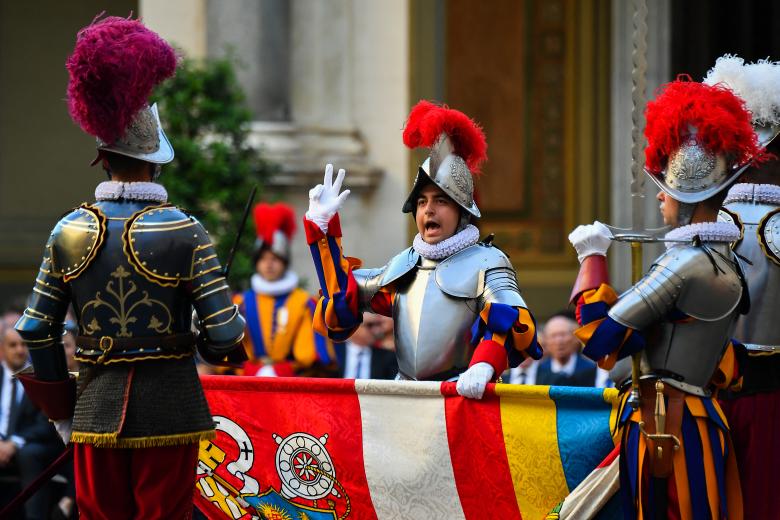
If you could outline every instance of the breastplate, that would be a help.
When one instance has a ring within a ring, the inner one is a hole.
[[[645,332],[647,341],[642,366],[642,374],[651,373],[662,376],[665,381],[681,390],[698,395],[709,395],[707,388],[718,366],[724,350],[734,330],[736,312],[719,320],[713,321],[697,320],[679,323],[665,322],[652,327]]]
[[[734,337],[744,343],[772,346],[780,346],[780,273],[780,266],[773,262],[762,249],[757,232],[760,222],[768,212],[778,208],[774,205],[746,202],[735,202],[725,207],[739,216],[743,226],[743,237],[734,250],[753,264],[745,264],[745,276],[750,294],[751,304],[749,313],[738,318]]]
[[[149,204],[125,201],[121,202],[103,202],[98,204],[108,218],[105,236],[105,245],[84,274],[70,283],[72,301],[82,336],[125,338],[159,336],[189,332],[192,309],[190,301],[180,288],[163,287],[148,280],[136,271],[128,261],[124,248],[122,236],[127,217]],[[162,241],[159,251],[166,252]]]
[[[393,306],[394,330],[396,350],[400,372],[411,379],[423,379],[454,368],[467,367],[469,355],[467,333],[477,316],[477,305],[473,299],[457,298],[445,294],[436,283],[434,271],[439,262],[422,258],[421,264],[407,275],[407,280],[399,284]]]

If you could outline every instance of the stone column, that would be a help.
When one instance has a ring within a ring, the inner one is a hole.
[[[631,227],[630,185],[631,181],[631,133],[632,125],[631,114],[632,26],[633,8],[631,1],[614,1],[612,5],[612,38],[613,44],[611,90],[612,94],[611,203],[612,224],[621,227]],[[671,40],[671,18],[669,0],[647,0],[648,14],[647,98],[652,99],[654,89],[673,78],[670,70]],[[630,285],[631,274],[630,253],[627,244],[614,243],[608,255],[612,284],[621,291]],[[659,204],[655,197],[658,190],[648,177],[645,183],[645,222],[647,227],[658,227],[663,224],[659,212]],[[644,246],[644,265],[646,270],[663,249],[661,243]]]
[[[138,0],[139,14],[147,26],[160,34],[188,56],[194,58],[202,58],[206,56],[207,50],[206,28],[207,24],[206,14],[206,0],[167,0],[163,2],[156,0]]]

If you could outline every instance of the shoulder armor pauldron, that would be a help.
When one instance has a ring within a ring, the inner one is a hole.
[[[59,221],[52,232],[51,247],[48,252],[51,256],[52,272],[62,277],[65,282],[75,279],[84,272],[94,259],[104,243],[106,231],[106,217],[99,208],[85,203],[72,211]]]
[[[503,303],[508,305],[525,307],[525,303],[520,295],[515,271],[508,257],[498,248],[489,244],[479,243],[466,248],[442,261],[436,268],[435,275],[435,280],[442,291],[451,296],[463,298],[473,298],[484,297],[485,301]]]
[[[672,248],[658,260],[657,265],[675,273],[682,282],[676,306],[679,310],[694,318],[706,321],[713,321],[721,319],[733,311],[740,302],[743,288],[735,263],[715,252],[708,255],[702,247],[690,246],[679,246]],[[713,259],[720,270],[716,270],[712,263]]]
[[[758,228],[758,234],[759,242],[764,253],[775,264],[780,265],[780,208],[768,213],[761,221]]]
[[[397,280],[412,270],[419,262],[420,256],[411,246],[391,259],[383,269],[383,275],[379,282],[379,287],[384,287]]]
[[[220,264],[213,246],[205,230],[196,219],[174,206],[166,205],[148,207],[134,214],[127,220],[123,234],[124,252],[130,263],[136,271],[150,281],[163,286],[176,287],[183,281],[192,281],[209,272],[220,269]]]
[[[738,240],[731,244],[732,248],[736,247],[742,240],[744,235],[744,225],[738,213],[731,211],[726,208],[720,208],[718,216],[718,221],[723,222],[731,223],[738,227],[740,231],[740,235]]]

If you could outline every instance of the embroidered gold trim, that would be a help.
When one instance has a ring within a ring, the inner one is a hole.
[[[220,291],[227,290],[229,290],[229,286],[225,285],[224,286],[211,290],[203,294],[202,294],[195,298],[195,301],[198,301]]]
[[[33,287],[33,292],[35,292],[45,296],[54,300],[62,302],[63,300],[57,296],[54,295],[47,292],[43,291],[36,287]]]
[[[63,275],[63,281],[68,282],[77,278],[82,274],[93,261],[98,253],[104,245],[107,226],[107,218],[98,207],[85,203],[78,207],[81,210],[92,215],[96,221],[97,229],[89,231],[95,231],[97,235],[93,244],[89,247],[87,252],[82,258],[82,262],[72,270],[64,270]]]
[[[63,295],[64,296],[65,295],[65,291],[56,286],[52,284],[39,279],[40,278],[36,278],[34,282],[42,286],[46,289],[48,289],[53,290]]]
[[[219,277],[206,283],[202,284],[193,290],[192,293],[193,294],[209,286],[219,282],[221,281],[225,281],[225,277]]]
[[[202,319],[203,323],[204,322],[212,318],[225,312],[234,310],[235,309],[235,305],[231,305],[215,312],[209,315]]]
[[[131,363],[140,361],[157,360],[167,359],[165,360],[182,359],[194,356],[194,352],[186,352],[188,353],[176,354],[164,354],[156,355],[152,354],[141,357],[123,357],[119,355],[116,357],[105,359],[98,363],[98,360],[90,357],[83,357],[77,354],[74,355],[74,359],[80,362],[84,362],[93,365],[105,365],[117,363]]]
[[[235,310],[235,312],[231,314],[230,318],[222,322],[217,323],[213,324],[205,324],[204,327],[207,328],[212,328],[224,325],[231,322],[236,317],[238,313],[238,309],[237,306],[234,306]],[[207,321],[204,318],[203,322]]]
[[[113,301],[109,301],[102,296],[102,291],[96,291],[94,299],[88,301],[81,309],[81,318],[86,335],[91,335],[102,329],[94,316],[95,309],[103,307],[108,308],[114,315],[116,322],[120,327],[117,337],[132,337],[132,333],[128,331],[127,325],[137,321],[138,317],[133,315],[136,308],[140,305],[145,305],[151,308],[157,307],[165,312],[166,322],[160,322],[156,315],[152,314],[147,329],[160,333],[170,333],[173,320],[171,312],[162,301],[149,297],[148,291],[141,291],[142,295],[131,298],[138,290],[137,284],[132,280],[124,281],[132,274],[120,264],[110,275],[114,280],[109,280],[105,288],[105,292],[112,297]],[[93,316],[90,322],[88,313],[91,309]],[[118,285],[115,289],[114,285],[115,280]]]
[[[71,435],[70,441],[74,443],[84,444],[88,444],[98,447],[125,448],[142,448],[168,446],[196,443],[202,440],[212,440],[217,437],[214,429],[200,431],[168,435],[139,437],[119,437],[118,433],[98,433],[73,431]]]
[[[196,224],[190,220],[188,224],[174,226],[163,228],[158,228],[146,229],[139,227],[132,229],[132,233],[149,232],[164,232],[176,230],[194,226]],[[149,224],[144,224],[145,226]]]
[[[157,209],[174,208],[170,203],[148,206],[136,212],[129,218],[125,224],[122,236],[123,246],[123,251],[136,272],[152,283],[165,287],[177,287],[182,278],[176,277],[169,277],[157,274],[149,270],[143,266],[143,262],[139,259],[132,245],[131,231],[134,223],[146,213]]]
[[[194,279],[214,271],[217,270],[221,269],[221,266],[218,265],[198,273],[191,277],[191,279]],[[194,269],[194,264],[193,267]]]

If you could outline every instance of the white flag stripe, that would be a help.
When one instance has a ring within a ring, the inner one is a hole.
[[[361,413],[365,471],[373,505],[379,520],[415,519],[428,520],[433,518],[464,519],[455,482],[447,438],[444,399],[441,395],[403,397],[399,395],[361,394],[358,388]]]

